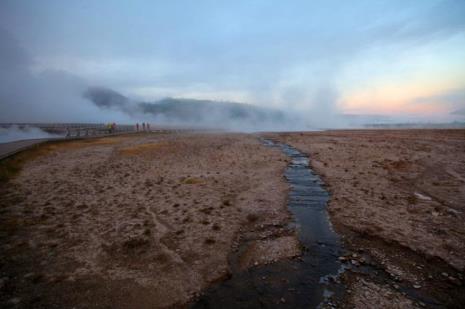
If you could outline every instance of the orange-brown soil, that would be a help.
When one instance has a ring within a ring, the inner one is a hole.
[[[323,177],[331,193],[331,198],[328,208],[331,220],[336,230],[344,237],[347,248],[355,253],[340,260],[346,260],[358,265],[368,261],[400,284],[390,284],[391,289],[406,286],[427,298],[431,296],[444,306],[461,307],[465,303],[463,274],[465,261],[465,130],[348,130],[301,133],[270,134],[269,136],[289,144],[310,155],[312,167]],[[392,299],[400,299],[397,293],[385,291],[386,287],[367,280],[362,284],[359,277],[348,274],[349,290],[348,307],[376,307],[386,305],[398,308],[411,308],[410,301],[400,300],[396,306]],[[385,295],[385,300],[372,300],[375,295]]]
[[[278,151],[262,146],[254,136],[239,134],[183,134],[147,134],[43,145],[39,153],[24,163],[21,170],[16,176],[0,185],[1,202],[0,207],[0,306],[62,308],[155,308],[178,307],[187,303],[210,284],[229,275],[228,257],[245,238],[251,244],[244,251],[243,268],[297,255],[300,251],[294,234],[282,228],[291,219],[286,206],[287,185],[282,175],[288,159]]]

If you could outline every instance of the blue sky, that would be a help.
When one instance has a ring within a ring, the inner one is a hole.
[[[99,85],[109,87],[132,97],[155,99],[167,96],[236,101],[277,108],[321,114],[335,113],[379,114],[400,117],[415,117],[434,121],[451,120],[451,113],[465,109],[465,1],[394,1],[87,1],[4,1],[0,3],[0,33],[17,51],[0,51],[1,63],[11,71],[22,69],[35,77],[52,72],[69,75],[66,80],[79,80],[80,85]],[[84,117],[88,110],[79,111]]]

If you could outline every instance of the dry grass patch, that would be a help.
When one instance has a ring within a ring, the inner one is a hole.
[[[89,146],[97,146],[114,145],[122,142],[128,138],[120,137],[104,137],[102,138],[95,138],[79,140],[69,141],[58,142],[49,145],[53,150],[57,150],[76,149]]]
[[[35,145],[28,149],[0,161],[0,183],[4,183],[16,175],[21,169],[26,162],[37,158],[46,155],[59,151],[78,149],[83,147],[105,145],[113,145],[121,142],[126,138],[120,137],[105,137],[103,138],[96,138],[80,140],[64,140],[47,142]]]
[[[5,183],[19,173],[23,166],[27,161],[32,160],[36,158],[50,153],[54,151],[54,147],[50,147],[53,145],[47,144],[38,144],[29,149],[19,153],[7,158],[0,161],[0,183]]]
[[[186,184],[199,184],[203,182],[202,179],[193,177],[187,177],[183,179],[182,178],[181,183]]]
[[[120,154],[130,156],[138,155],[157,150],[168,147],[168,143],[148,143],[146,144],[140,144],[126,147],[119,149]]]

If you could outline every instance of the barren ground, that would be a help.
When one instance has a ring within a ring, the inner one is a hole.
[[[355,266],[371,265],[377,274],[371,276],[357,272],[345,274],[349,292],[346,302],[347,307],[370,308],[382,307],[401,308],[412,308],[412,303],[405,295],[418,295],[429,302],[417,301],[417,305],[455,307],[459,308],[465,305],[463,273],[465,262],[465,130],[361,130],[357,131],[334,131],[303,133],[269,134],[274,138],[289,144],[310,155],[312,167],[323,177],[332,195],[328,209],[331,220],[337,231],[343,236],[350,255],[340,258]]]
[[[297,255],[299,251],[295,236],[285,227],[290,219],[286,204],[288,186],[282,175],[288,159],[278,151],[262,146],[254,136],[241,134],[148,134],[51,144],[20,154],[18,160],[25,163],[20,172],[9,181],[0,183],[0,307],[47,308],[163,308],[184,306],[208,286],[229,276],[231,264],[228,259],[233,252],[242,252],[238,260],[241,269]],[[312,166],[324,179],[331,194],[328,210],[335,229],[342,236],[348,253],[339,259],[352,269],[341,276],[348,289],[341,307],[347,308],[463,308],[465,303],[464,273],[465,259],[465,130],[362,130],[269,134],[273,138],[289,144],[310,155]]]
[[[154,308],[177,307],[184,305],[210,284],[229,275],[228,256],[238,245],[245,233],[251,244],[243,255],[243,268],[295,255],[300,253],[293,234],[281,228],[291,219],[285,204],[288,187],[282,175],[287,159],[277,151],[261,145],[255,137],[241,134],[184,134],[154,134],[70,142],[41,146],[40,154],[27,161],[18,175],[0,186],[1,201],[0,208],[0,301],[1,307],[91,308]]]

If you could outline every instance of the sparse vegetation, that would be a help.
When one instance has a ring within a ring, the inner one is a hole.
[[[256,222],[259,218],[257,214],[248,214],[247,217],[246,217],[249,222],[252,223]]]
[[[190,177],[186,177],[188,178],[184,178],[181,182],[184,184],[198,184],[202,183],[202,180],[198,178]]]
[[[411,195],[409,196],[408,196],[407,200],[409,205],[413,205],[417,203],[418,200],[416,196],[415,195]]]
[[[119,149],[119,153],[126,156],[132,156],[144,154],[152,151],[167,147],[168,145],[169,144],[165,143],[159,142],[161,143],[148,143],[135,145],[126,147]]]
[[[246,220],[245,214],[256,211],[260,205],[253,202],[265,190],[275,197],[263,213],[263,223],[276,218],[281,219],[282,206],[277,198],[286,188],[281,177],[271,177],[270,170],[277,164],[283,167],[274,151],[260,146],[255,137],[201,134],[195,135],[180,134],[163,136],[135,134],[118,144],[104,140],[44,144],[40,153],[48,154],[27,164],[11,185],[5,186],[0,212],[2,219],[2,243],[12,250],[4,253],[4,260],[18,252],[29,260],[21,263],[5,262],[4,270],[14,284],[22,288],[29,284],[22,279],[25,273],[45,270],[49,273],[59,273],[64,278],[73,277],[78,285],[83,279],[75,270],[96,276],[96,283],[104,285],[116,278],[131,278],[124,282],[128,290],[141,288],[155,290],[166,296],[165,304],[177,304],[179,299],[189,299],[191,291],[197,292],[209,282],[223,275],[229,251]],[[169,294],[173,286],[186,284],[189,294],[179,291]],[[194,271],[184,273],[186,277],[166,271],[173,268]],[[145,153],[143,158],[120,155],[121,148],[132,154]],[[51,296],[45,284],[39,287],[36,294]],[[251,162],[260,162],[254,169],[254,178],[247,177]],[[223,145],[222,162],[217,161],[216,145]],[[239,215],[240,207],[234,207],[236,202],[251,207]],[[152,148],[149,143],[166,143],[169,148]],[[228,170],[233,159],[238,170],[231,175]],[[151,303],[160,304],[159,295],[150,299]],[[254,184],[258,179],[264,179],[259,188]],[[30,295],[24,292],[19,295],[25,299]],[[36,265],[36,256],[41,259],[41,265]],[[32,150],[23,153],[32,158]],[[232,144],[225,143],[225,139],[232,139]],[[145,145],[141,147],[132,147],[136,144]],[[202,281],[191,280],[194,276]],[[97,290],[96,297],[102,297]]]
[[[43,143],[34,146],[22,152],[0,161],[0,183],[5,183],[16,175],[21,169],[26,162],[37,158],[46,155],[59,151],[63,151],[73,149],[90,146],[103,145],[110,145],[118,143],[124,138],[121,137],[107,137],[103,138],[90,139],[76,140],[63,140]]]
[[[208,237],[210,238],[206,238],[204,242],[205,244],[210,245],[214,244],[216,242],[215,239]]]
[[[47,154],[53,151],[54,147],[48,144],[41,144],[32,147],[32,148],[0,161],[0,183],[4,183],[9,181],[12,178],[18,173],[19,173],[23,166],[26,162]]]

